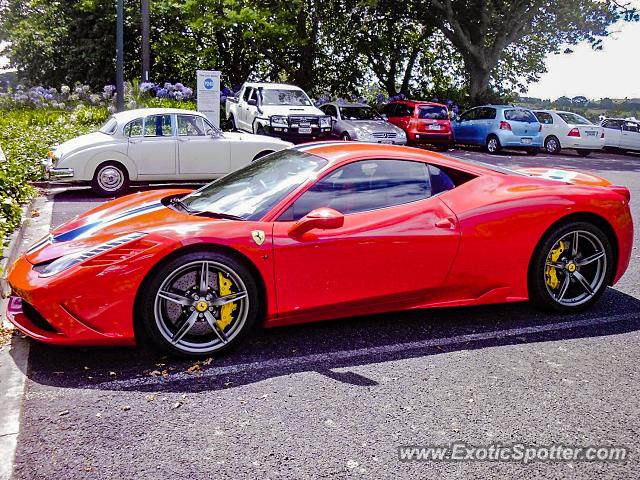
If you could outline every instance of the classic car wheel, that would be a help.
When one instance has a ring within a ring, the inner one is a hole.
[[[501,151],[501,147],[499,139],[494,135],[492,135],[488,137],[486,144],[486,150],[491,154],[496,154],[500,152]]]
[[[171,261],[155,272],[149,284],[143,286],[141,301],[141,320],[148,335],[155,345],[173,354],[192,357],[205,357],[233,348],[250,331],[256,322],[258,309],[258,293],[255,281],[246,267],[231,256],[210,252],[196,252],[181,256]]]
[[[577,152],[581,157],[585,157],[589,156],[591,152],[590,150],[578,149]]]
[[[535,305],[547,310],[553,310],[561,312],[571,312],[584,309],[598,300],[605,290],[613,271],[613,255],[610,241],[600,228],[588,222],[574,222],[558,226],[545,237],[537,249],[531,264],[529,280],[530,299]]]
[[[116,196],[126,191],[129,186],[129,179],[126,169],[116,162],[108,162],[100,165],[96,170],[91,184],[94,191],[101,196]]]
[[[559,140],[554,136],[550,136],[546,138],[544,145],[546,151],[550,154],[555,154],[553,155],[560,153],[561,149],[561,146]]]

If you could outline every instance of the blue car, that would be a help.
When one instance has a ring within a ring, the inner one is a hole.
[[[524,149],[529,155],[536,155],[543,144],[542,126],[532,111],[526,108],[504,105],[487,105],[473,108],[458,116],[452,124],[455,144],[484,146],[489,153],[494,154],[499,153],[502,148],[517,149]]]

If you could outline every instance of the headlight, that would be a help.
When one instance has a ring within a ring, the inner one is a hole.
[[[41,265],[37,265],[33,268],[40,274],[40,277],[49,277],[57,274],[91,258],[121,246],[125,244],[141,238],[147,234],[140,232],[136,232],[131,234],[125,235],[99,245],[90,249],[78,252],[61,257],[47,264]]]
[[[319,117],[319,125],[322,129],[323,128],[331,127],[331,117],[329,116],[322,116],[324,117]]]
[[[371,133],[367,131],[360,128],[355,128],[355,132],[358,139],[366,139],[371,138]]]
[[[270,117],[271,124],[273,125],[277,125],[281,126],[288,127],[288,117],[284,116],[275,115]]]

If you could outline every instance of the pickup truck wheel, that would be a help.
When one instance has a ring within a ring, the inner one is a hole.
[[[256,134],[259,135],[266,135],[266,133],[263,126],[261,125],[259,125],[256,131]]]
[[[91,184],[92,188],[97,195],[105,197],[118,196],[128,190],[129,186],[129,178],[126,169],[120,164],[116,162],[106,162],[98,166],[94,174]]]
[[[346,141],[350,141],[351,139],[350,135],[346,132],[343,132],[341,135],[341,140]]]
[[[237,127],[235,119],[233,115],[232,114],[229,118],[229,121],[231,128],[232,131],[237,131]]]

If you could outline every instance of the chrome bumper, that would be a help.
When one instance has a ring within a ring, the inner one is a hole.
[[[59,179],[72,178],[74,177],[74,170],[71,168],[58,167],[54,167],[51,159],[43,159],[42,163],[44,167],[45,177],[50,180],[55,180]]]

